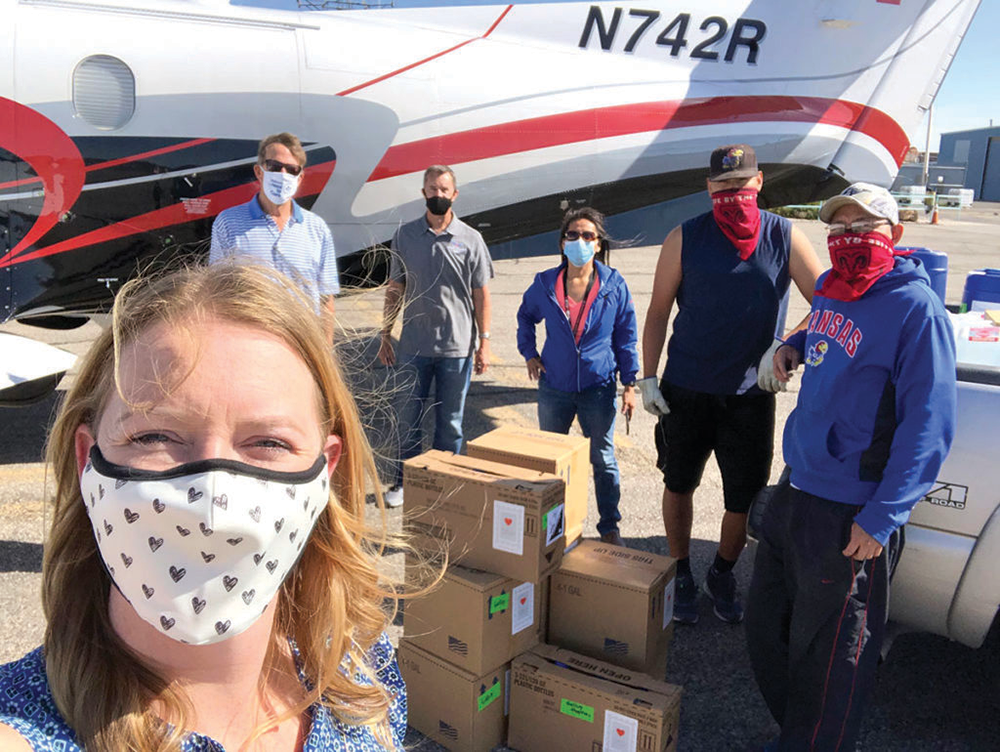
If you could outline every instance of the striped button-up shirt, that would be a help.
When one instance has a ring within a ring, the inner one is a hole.
[[[313,301],[316,311],[320,311],[321,298],[337,294],[340,289],[333,238],[327,223],[317,215],[292,202],[292,213],[283,230],[279,230],[275,219],[263,211],[256,195],[249,202],[227,209],[219,214],[213,225],[209,263],[214,263],[231,256],[245,257],[249,260],[269,265],[294,280]]]

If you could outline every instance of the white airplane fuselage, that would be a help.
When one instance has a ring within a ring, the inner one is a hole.
[[[713,0],[709,4],[661,0],[636,5],[573,3],[298,13],[233,6],[219,2],[80,0],[0,0],[0,268],[0,319],[99,310],[138,263],[203,249],[215,214],[255,194],[256,142],[266,134],[290,130],[309,145],[310,164],[300,197],[331,225],[340,257],[387,242],[397,226],[422,212],[421,174],[429,164],[446,163],[456,169],[461,194],[456,208],[501,254],[532,253],[531,244],[552,245],[550,233],[567,207],[588,202],[610,214],[617,234],[658,243],[673,222],[700,207],[708,155],[720,143],[753,144],[765,172],[765,202],[793,203],[831,194],[851,180],[890,184],[924,112],[930,104],[980,0],[936,0],[922,4],[889,0]]]

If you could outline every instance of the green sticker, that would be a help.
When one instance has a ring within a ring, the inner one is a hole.
[[[478,709],[480,712],[501,696],[501,684],[498,682],[494,684],[478,698]]]
[[[561,700],[560,711],[565,714],[578,719],[593,723],[594,719],[594,708],[590,706],[563,698]]]
[[[505,593],[490,599],[489,613],[492,615],[507,610],[510,605],[510,593]]]
[[[543,531],[547,529],[548,518],[552,513],[560,505],[557,503],[546,512],[542,517],[542,527]]]

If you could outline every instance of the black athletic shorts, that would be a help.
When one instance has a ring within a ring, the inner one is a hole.
[[[715,395],[698,392],[675,386],[661,379],[660,387],[671,413],[660,418],[655,429],[658,468],[663,472],[665,487],[676,493],[689,493],[698,488],[709,456],[714,450],[723,481],[725,510],[746,514],[754,497],[768,482],[773,453],[775,402],[774,394]]]

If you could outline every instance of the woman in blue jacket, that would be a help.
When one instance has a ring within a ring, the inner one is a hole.
[[[638,369],[637,324],[632,298],[622,275],[603,263],[608,247],[603,215],[590,207],[570,210],[563,219],[560,236],[561,265],[538,274],[524,295],[517,314],[518,326],[517,339],[519,351],[526,360],[529,378],[539,380],[538,399],[539,426],[543,430],[567,434],[575,416],[585,436],[589,438],[599,517],[597,528],[603,542],[624,546],[618,527],[620,490],[618,468],[614,453],[613,435],[616,416],[616,375],[624,386],[621,411],[630,420],[636,404],[634,383]],[[535,327],[544,320],[547,334],[541,357],[536,346]]]

